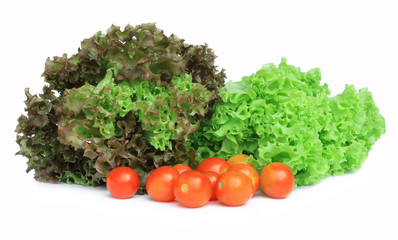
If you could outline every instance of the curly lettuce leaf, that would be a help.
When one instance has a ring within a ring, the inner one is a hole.
[[[370,93],[365,89],[355,90],[354,86],[347,86],[344,92],[334,97],[329,97],[330,91],[326,84],[320,85],[321,75],[320,70],[316,68],[304,73],[299,68],[286,64],[286,59],[282,59],[281,64],[277,67],[272,64],[265,65],[253,75],[245,77],[239,82],[229,82],[220,92],[222,101],[214,106],[214,112],[210,121],[204,122],[196,133],[191,137],[191,147],[198,150],[201,155],[199,161],[211,156],[216,156],[226,159],[238,153],[245,153],[254,156],[247,161],[252,162],[258,171],[271,162],[282,162],[289,166],[294,173],[297,185],[307,185],[315,183],[321,179],[330,175],[337,175],[358,169],[363,163],[371,147],[375,142],[385,131],[385,122],[374,102]]]
[[[143,82],[133,81],[133,85],[136,92],[136,114],[150,142],[155,148],[163,150],[172,148],[171,140],[186,140],[189,135],[196,131],[199,126],[199,118],[203,118],[209,110],[209,102],[214,99],[213,94],[200,84],[192,82],[192,77],[189,75],[183,75],[172,79],[173,86],[170,90],[147,82]]]
[[[184,140],[199,127],[198,117],[204,117],[208,111],[208,103],[215,98],[213,94],[200,84],[193,83],[190,74],[172,78],[173,88],[167,89],[147,81],[125,81],[115,84],[112,70],[108,70],[107,76],[96,86],[86,83],[83,87],[67,90],[64,95],[64,99],[58,109],[60,113],[59,127],[61,143],[70,145],[76,148],[84,148],[86,141],[92,138],[101,138],[122,137],[123,129],[119,128],[116,124],[118,118],[122,118],[131,112],[137,117],[147,139],[152,146],[163,151],[172,149],[172,140]]]
[[[56,56],[52,59],[48,58],[45,65],[44,77],[46,82],[53,88],[61,93],[66,89],[77,88],[82,86],[86,83],[97,85],[105,76],[108,69],[113,68],[115,72],[115,82],[128,81],[138,79],[154,82],[158,85],[172,87],[172,77],[185,73],[193,75],[193,82],[199,83],[216,94],[218,88],[224,85],[225,74],[224,70],[218,71],[214,63],[216,57],[213,51],[206,45],[191,45],[174,35],[166,36],[162,30],[152,23],[148,23],[135,26],[127,25],[122,31],[119,26],[112,25],[106,33],[98,32],[91,37],[82,41],[77,53],[69,57],[65,54],[61,57]]]
[[[114,168],[121,165],[128,165],[134,168],[141,167],[148,172],[154,168],[166,164],[188,161],[193,163],[196,156],[195,151],[187,151],[185,146],[189,135],[196,131],[199,126],[199,119],[204,117],[208,111],[209,102],[214,99],[213,93],[198,83],[193,83],[190,74],[172,78],[173,87],[169,89],[144,80],[140,81],[134,80],[115,83],[113,70],[109,69],[105,77],[98,85],[94,86],[87,83],[79,88],[75,88],[65,91],[63,99],[57,109],[60,118],[58,122],[58,138],[61,144],[72,146],[75,150],[84,150],[84,156],[94,160],[93,166],[99,173],[104,175]],[[72,173],[68,173],[77,183],[76,176]],[[149,154],[145,152],[150,150],[155,154]]]
[[[57,138],[58,134],[58,117],[56,113],[56,107],[59,103],[59,99],[55,95],[54,91],[48,87],[43,87],[43,93],[38,96],[30,94],[28,89],[26,89],[26,104],[27,116],[21,115],[18,121],[19,123],[16,129],[17,134],[17,142],[20,147],[18,154],[28,158],[27,166],[28,164],[27,172],[35,169],[35,179],[39,181],[61,182],[77,183],[89,186],[99,185],[104,180],[92,167],[95,162],[84,156],[84,151],[80,150],[76,150],[71,146],[61,144]],[[72,177],[68,172],[74,172],[78,177]]]

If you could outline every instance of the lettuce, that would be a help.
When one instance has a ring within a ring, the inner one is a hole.
[[[16,129],[20,150],[16,153],[28,158],[28,171],[35,170],[35,180],[43,181],[75,183],[87,186],[94,186],[104,184],[108,173],[113,169],[120,166],[129,166],[137,172],[140,178],[140,193],[144,191],[146,178],[150,171],[160,166],[181,163],[186,163],[193,167],[198,163],[194,160],[199,155],[197,151],[188,149],[188,136],[198,129],[200,122],[211,114],[213,105],[219,98],[219,88],[224,85],[225,74],[224,70],[218,71],[214,63],[216,57],[213,51],[206,45],[191,45],[174,35],[167,36],[153,24],[142,24],[135,27],[128,25],[122,30],[117,26],[111,26],[106,33],[98,32],[91,37],[83,40],[76,54],[69,57],[65,54],[60,57],[48,58],[45,64],[43,93],[34,96],[26,89],[26,113],[19,117]]]
[[[241,82],[230,82],[220,91],[221,101],[214,106],[214,112],[211,119],[202,123],[199,129],[191,138],[191,148],[199,151],[201,155],[199,161],[212,155],[226,159],[238,153],[244,153],[252,155],[248,161],[253,163],[257,171],[261,171],[264,166],[272,162],[282,162],[289,166],[294,173],[297,185],[307,185],[315,183],[321,179],[330,175],[337,175],[356,170],[361,166],[366,158],[371,147],[385,131],[385,122],[374,102],[371,93],[366,89],[355,90],[354,86],[346,85],[344,92],[334,97],[329,97],[330,93],[327,84],[320,85],[321,74],[318,68],[303,73],[299,68],[287,64],[284,57],[281,63],[277,68],[273,63],[265,65],[253,75],[244,77]]]

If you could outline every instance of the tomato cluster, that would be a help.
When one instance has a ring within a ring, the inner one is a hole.
[[[291,193],[294,187],[294,176],[290,168],[282,163],[275,162],[264,167],[259,175],[250,163],[245,162],[248,156],[244,154],[239,154],[232,157],[227,161],[223,159],[215,157],[208,158],[202,161],[195,170],[184,164],[178,164],[174,166],[163,166],[156,169],[148,176],[146,183],[146,189],[151,198],[157,201],[164,202],[172,201],[176,198],[183,206],[194,208],[200,207],[204,205],[209,201],[218,200],[224,204],[230,206],[237,206],[245,204],[258,190],[260,186],[264,193],[271,198],[285,198]],[[109,192],[116,198],[130,198],[138,191],[139,180],[137,175],[132,169],[125,167],[113,169],[109,174],[106,181]]]

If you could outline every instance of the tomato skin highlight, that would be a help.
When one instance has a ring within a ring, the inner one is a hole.
[[[259,187],[260,177],[256,170],[252,167],[248,165],[241,164],[237,164],[237,165],[232,166],[227,170],[230,171],[237,171],[242,173],[249,177],[252,183],[253,191],[253,196],[258,191]]]
[[[261,172],[260,177],[260,185],[262,189],[266,195],[272,198],[281,199],[286,197],[293,191],[295,183],[294,176],[290,168],[286,165],[278,162],[274,162],[265,166]]]
[[[210,199],[210,201],[214,201],[217,200],[217,195],[216,197],[215,191],[217,187],[217,181],[219,176],[220,175],[215,172],[205,172],[204,175],[208,177],[212,185],[212,195]]]
[[[156,169],[148,176],[146,184],[146,189],[148,193],[154,201],[167,202],[175,200],[174,189],[175,181],[179,175],[177,171],[173,167],[169,166],[163,166]]]
[[[249,156],[245,154],[239,154],[235,155],[231,157],[227,160],[228,164],[231,166],[242,164],[249,165],[249,166],[253,166],[253,163],[250,163],[246,162],[246,160]]]
[[[124,199],[131,198],[137,191],[139,187],[139,178],[136,172],[132,169],[128,167],[119,167],[112,170],[107,176],[106,181],[106,185],[108,190],[114,198]]]
[[[192,170],[192,168],[185,164],[177,164],[173,166],[174,170],[175,168],[179,174],[188,170]]]
[[[244,204],[251,198],[253,194],[253,190],[252,183],[249,177],[244,174],[240,172],[234,171],[227,171],[219,176],[217,182],[216,195],[219,200],[224,204],[230,206],[239,206]]]
[[[207,177],[202,173],[198,171],[194,170],[189,170],[180,174],[176,181],[174,188],[174,193],[177,199],[183,206],[193,208],[201,207],[207,203],[211,197],[213,188],[211,183],[208,177]]]
[[[221,174],[227,171],[229,167],[229,165],[226,160],[220,158],[214,157],[212,157],[210,158],[205,159],[201,162],[200,162],[196,170],[197,170],[203,173],[212,171],[218,173],[216,174]]]

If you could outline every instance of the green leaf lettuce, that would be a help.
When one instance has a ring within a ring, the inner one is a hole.
[[[239,82],[229,82],[220,92],[222,101],[214,106],[214,112],[210,121],[204,122],[192,137],[191,149],[198,149],[201,155],[198,161],[211,156],[216,156],[226,159],[238,153],[245,153],[254,156],[248,159],[258,171],[271,162],[282,162],[289,166],[294,173],[297,185],[305,185],[312,184],[329,175],[338,175],[360,168],[373,144],[385,131],[385,122],[374,102],[371,93],[366,89],[355,90],[353,86],[347,85],[343,93],[329,98],[330,92],[326,84],[320,85],[321,74],[318,68],[303,73],[299,68],[286,64],[286,59],[282,59],[281,64],[277,67],[272,64],[265,65],[253,75],[245,77]]]

